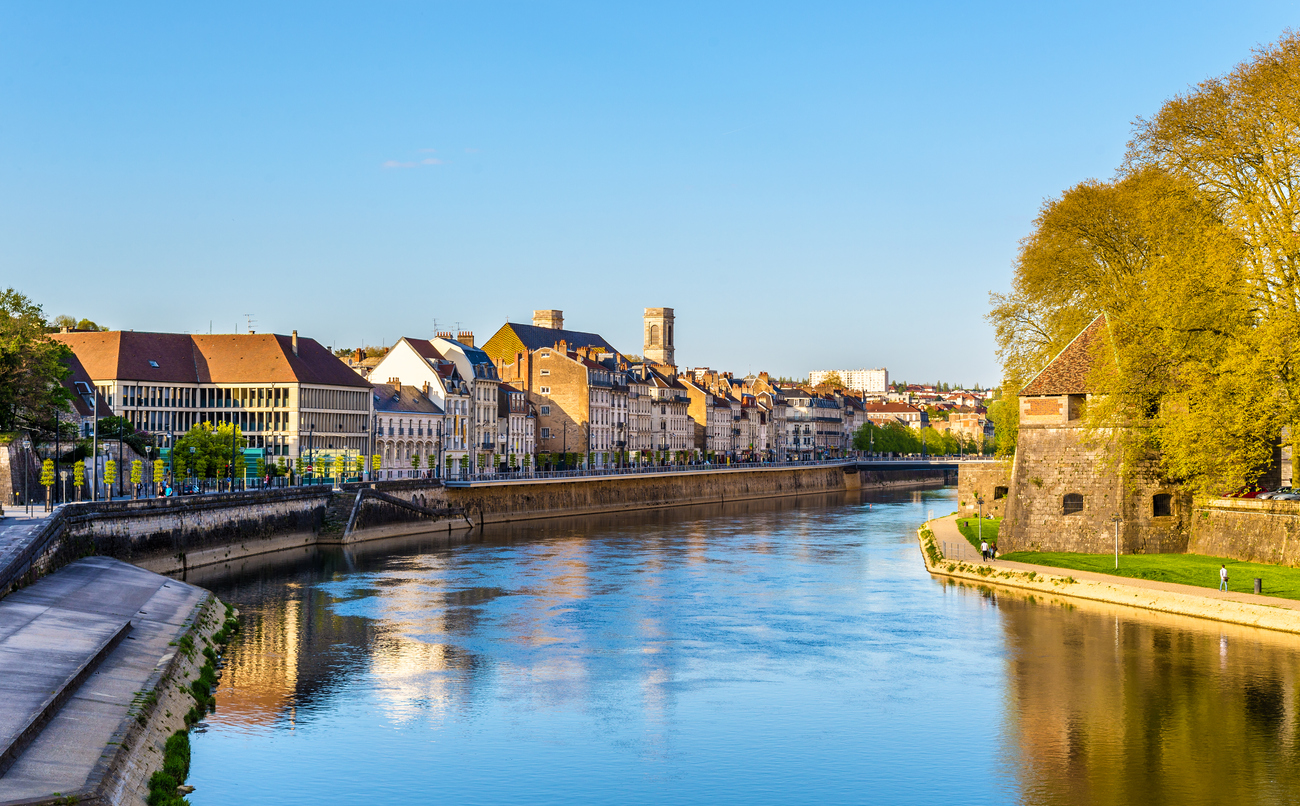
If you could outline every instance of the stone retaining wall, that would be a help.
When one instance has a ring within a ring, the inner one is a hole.
[[[1188,551],[1192,553],[1232,558],[1237,560],[1300,566],[1300,502],[1245,499],[1213,499],[1198,506],[1194,514]]]

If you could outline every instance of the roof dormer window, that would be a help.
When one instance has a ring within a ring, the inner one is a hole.
[[[149,365],[154,368],[158,368],[159,364],[155,361],[153,360],[149,360]]]

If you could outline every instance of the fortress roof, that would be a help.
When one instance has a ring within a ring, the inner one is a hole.
[[[1099,315],[1081,332],[1021,390],[1021,396],[1043,396],[1077,394],[1084,394],[1090,391],[1087,387],[1088,376],[1093,364],[1093,347],[1099,339],[1103,338],[1106,330],[1106,318],[1104,313]]]

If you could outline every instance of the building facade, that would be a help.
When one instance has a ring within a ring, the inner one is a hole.
[[[115,415],[126,418],[136,429],[152,434],[164,448],[199,423],[233,423],[245,437],[252,454],[296,460],[300,456],[367,455],[371,446],[372,400],[371,385],[313,339],[271,334],[227,334],[203,335],[117,331],[58,333],[50,337],[70,347]]]

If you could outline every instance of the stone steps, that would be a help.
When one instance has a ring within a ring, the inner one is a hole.
[[[66,612],[45,608],[0,640],[0,777],[6,772],[67,701],[132,629],[131,621],[112,617],[80,617],[72,624]],[[22,623],[27,615],[21,606],[7,610],[1,629],[11,626],[9,619]],[[38,648],[50,643],[52,639],[58,646],[47,653]]]

